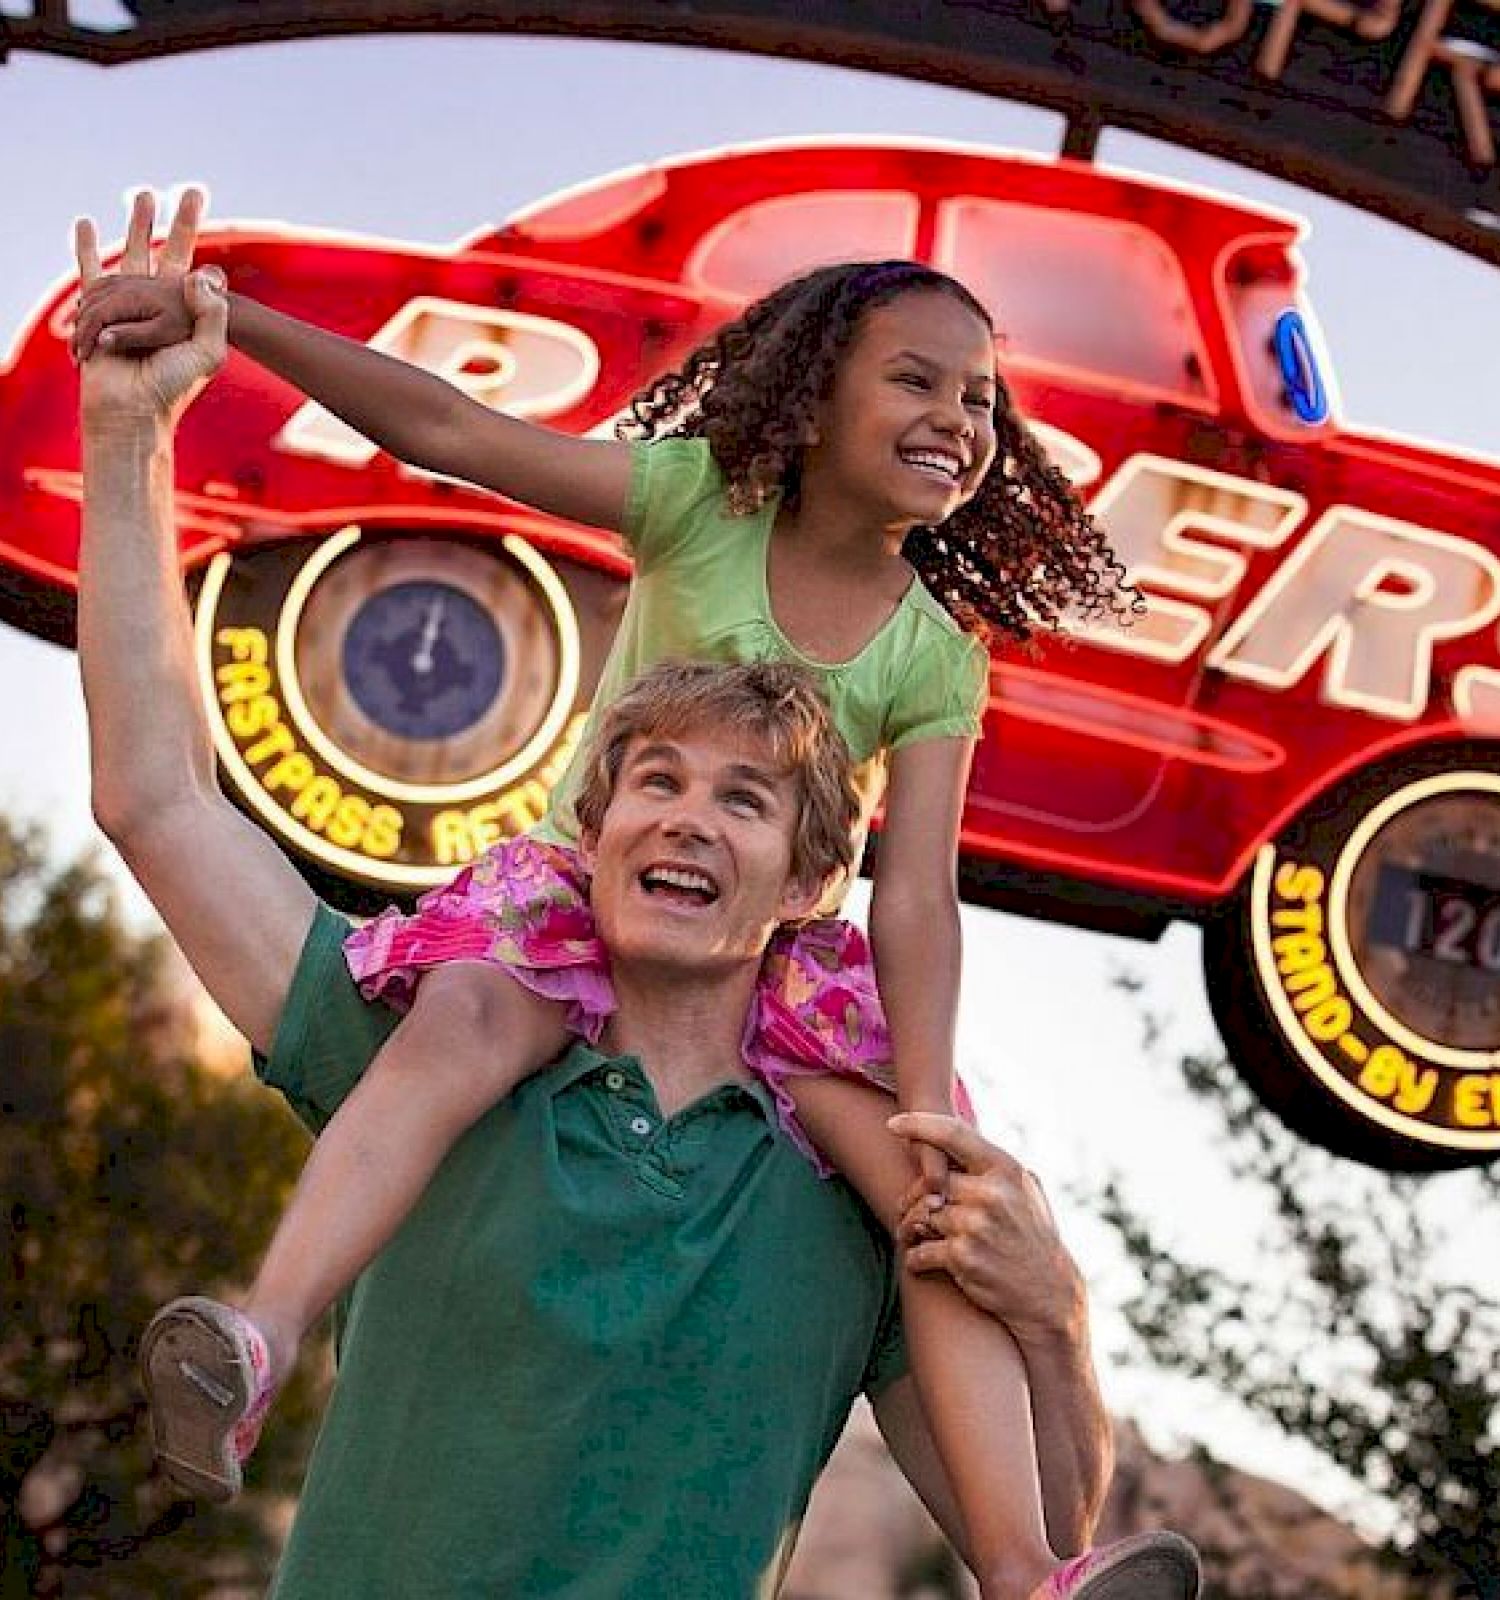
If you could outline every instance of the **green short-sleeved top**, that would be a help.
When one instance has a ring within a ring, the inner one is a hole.
[[[987,700],[988,654],[981,642],[964,632],[918,579],[912,582],[895,613],[854,658],[832,665],[807,658],[781,631],[770,610],[766,561],[777,507],[774,499],[752,515],[737,515],[728,508],[725,480],[704,440],[668,439],[636,446],[623,531],[635,554],[636,570],[628,601],[597,690],[580,748],[587,748],[597,717],[640,673],[664,659],[681,658],[732,663],[764,659],[796,660],[815,671],[856,764],[856,781],[862,800],[857,842],[861,845],[884,789],[889,753],[917,740],[949,736],[978,737]],[[576,759],[553,792],[550,810],[539,829],[542,836],[571,843],[578,833],[573,804],[580,775]]]
[[[812,1487],[860,1390],[876,1392],[904,1370],[891,1252],[883,1231],[842,1181],[823,1182],[778,1129],[769,1095],[759,1083],[726,1083],[675,1115],[664,1118],[639,1063],[578,1046],[483,1117],[454,1147],[401,1231],[356,1285],[344,1329],[339,1370],[273,1592],[281,1600],[663,1600],[745,1600],[772,1593]],[[320,907],[300,959],[270,1058],[256,1068],[316,1130],[335,1112],[398,1019],[359,997],[341,954],[348,923]]]

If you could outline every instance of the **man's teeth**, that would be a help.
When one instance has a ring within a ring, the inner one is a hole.
[[[951,481],[957,481],[962,471],[962,465],[957,458],[935,452],[921,451],[902,451],[902,459],[912,466],[933,470],[941,473]]]
[[[717,897],[717,887],[707,875],[686,869],[657,868],[647,870],[643,875],[643,881],[648,888],[663,886],[703,895],[709,898]]]

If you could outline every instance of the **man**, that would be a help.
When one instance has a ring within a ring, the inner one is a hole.
[[[767,712],[736,732],[712,692],[683,701],[649,737],[626,728],[590,830],[596,920],[612,958],[619,1008],[599,1053],[578,1045],[483,1118],[454,1148],[412,1217],[355,1289],[335,1388],[277,1583],[281,1596],[681,1596],[729,1600],[771,1592],[811,1487],[858,1392],[868,1392],[893,1452],[950,1534],[963,1539],[903,1361],[887,1235],[841,1182],[822,1183],[777,1128],[768,1095],[740,1063],[739,1034],[762,949],[775,923],[816,903],[792,841],[805,796],[798,772],[776,757]],[[177,416],[224,356],[225,300],[204,273],[190,279],[194,339],[140,361],[95,355],[82,377],[85,507],[78,640],[89,712],[95,812],[215,999],[257,1050],[259,1070],[316,1130],[354,1088],[396,1018],[361,1001],[341,957],[346,924],[318,902],[288,862],[219,792],[173,540],[171,432]],[[912,1267],[943,1271],[1012,1329],[1044,1402],[1034,1418],[1050,1536],[1063,1553],[1087,1542],[1105,1482],[1109,1445],[1089,1360],[1082,1289],[1033,1181],[969,1130],[935,1117],[900,1121],[962,1168]],[[724,889],[707,913],[667,908],[643,886],[642,865],[687,854],[720,863]],[[193,227],[179,215],[156,270],[186,273]],[[743,668],[735,694],[769,703],[790,689]],[[144,229],[133,228],[122,271],[149,272]],[[728,784],[754,784],[765,802],[752,810],[721,803]],[[78,239],[85,280],[99,272],[91,228]],[[453,1014],[454,1031],[483,1027],[483,1016]]]

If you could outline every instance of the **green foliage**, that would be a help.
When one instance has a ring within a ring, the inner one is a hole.
[[[212,1510],[183,1502],[153,1470],[135,1361],[139,1336],[156,1306],[180,1292],[227,1290],[247,1280],[300,1165],[304,1141],[281,1104],[242,1073],[228,1076],[191,1059],[191,1031],[166,979],[163,944],[122,924],[103,876],[91,862],[51,867],[36,833],[21,834],[0,819],[0,1204],[4,1209],[0,1344],[0,1600],[21,1596],[191,1597],[225,1587],[263,1588],[275,1548],[267,1511],[293,1491],[313,1420],[314,1394],[307,1378],[289,1387],[249,1472],[253,1492],[231,1508]]]
[[[1393,1531],[1381,1551],[1381,1562],[1423,1596],[1464,1593],[1500,1600],[1500,1308],[1441,1268],[1443,1234],[1428,1220],[1438,1191],[1452,1214],[1460,1205],[1495,1214],[1497,1189],[1493,1175],[1469,1173],[1424,1179],[1377,1174],[1306,1145],[1263,1109],[1226,1059],[1192,1054],[1177,1063],[1187,1089],[1223,1119],[1222,1149],[1227,1176],[1259,1197],[1268,1220],[1263,1274],[1245,1276],[1183,1259],[1130,1203],[1116,1179],[1093,1199],[1138,1275],[1138,1286],[1122,1309],[1143,1352],[1159,1369],[1212,1385],[1290,1438],[1310,1446],[1386,1510]],[[1268,1577],[1248,1589],[1216,1591],[1266,1600]],[[1160,1037],[1155,1019],[1148,1019],[1148,1044]]]

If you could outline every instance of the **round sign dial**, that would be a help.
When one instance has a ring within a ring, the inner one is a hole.
[[[1351,945],[1364,980],[1382,1008],[1424,1042],[1452,1051],[1489,1052],[1500,1050],[1500,799],[1491,794],[1438,793],[1401,811],[1389,820],[1355,863],[1349,885],[1349,929]]]
[[[506,653],[500,630],[487,612],[467,592],[443,581],[408,581],[372,593],[357,607],[343,642],[343,677],[356,704],[376,725],[403,739],[440,740],[458,734],[481,720],[491,708],[505,675]]]
[[[293,635],[293,678],[305,704],[304,731],[333,765],[382,793],[410,800],[414,785],[430,800],[467,785],[486,792],[502,766],[521,760],[536,739],[555,740],[559,696],[572,703],[558,602],[549,598],[534,554],[525,562],[511,547],[488,548],[445,538],[400,537],[356,542],[326,560],[309,561],[290,596],[281,627]]]

